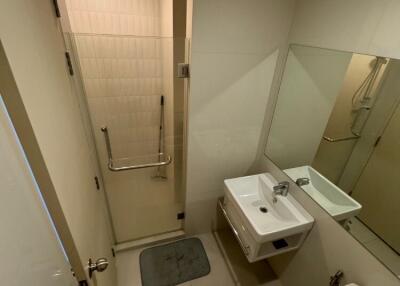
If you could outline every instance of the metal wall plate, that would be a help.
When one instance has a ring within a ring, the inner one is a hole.
[[[185,63],[178,63],[177,66],[177,77],[180,78],[189,78],[190,76],[189,64]]]

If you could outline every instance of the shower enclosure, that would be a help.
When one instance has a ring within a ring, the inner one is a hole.
[[[367,137],[369,125],[368,122],[373,109],[380,108],[380,105],[384,104],[385,98],[381,98],[380,93],[380,89],[385,77],[385,72],[388,65],[388,60],[384,58],[367,55],[353,54],[348,64],[341,88],[336,99],[319,146],[312,163],[313,167],[320,171],[331,181],[350,194],[358,176],[354,174],[362,172],[363,167],[360,163],[358,167],[349,168],[354,154],[358,147],[358,143],[362,141]],[[367,161],[369,152],[365,152],[364,156]],[[361,163],[361,158],[357,157],[356,161]]]
[[[186,14],[173,12],[186,10],[175,5],[185,5],[185,1],[160,0],[102,1],[81,1],[67,0],[65,4],[68,15],[68,23],[63,23],[65,35],[71,46],[71,56],[77,61],[80,68],[77,72],[82,81],[99,163],[101,169],[103,185],[107,194],[108,206],[116,243],[121,243],[182,229],[184,216],[183,159],[185,92],[184,79],[175,79],[177,62],[185,62],[187,43],[185,36]]]

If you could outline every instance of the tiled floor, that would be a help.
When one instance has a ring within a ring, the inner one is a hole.
[[[198,236],[202,241],[210,262],[211,270],[210,274],[206,276],[181,284],[183,286],[203,286],[207,285],[230,286],[235,284],[230,273],[217,244],[212,234],[202,234]],[[116,258],[118,277],[118,286],[142,286],[141,281],[139,263],[139,255],[143,248],[141,249],[135,249],[118,253]]]
[[[395,252],[377,236],[370,230],[361,222],[357,218],[353,218],[350,227],[350,233],[358,240],[372,253],[380,260],[393,272],[400,277],[400,256]]]
[[[222,229],[214,234],[226,258],[227,263],[230,268],[235,281],[235,285],[242,286],[282,286],[279,280],[266,260],[263,260],[251,263],[248,262],[239,245],[230,229]]]
[[[180,286],[209,286],[213,285],[222,286],[282,286],[266,261],[249,264],[241,251],[239,246],[230,231],[226,230],[214,234],[210,233],[197,236],[202,241],[210,263],[211,271],[208,275],[197,279],[180,284]],[[139,255],[144,248],[118,252],[116,258],[118,277],[118,286],[141,286],[141,280],[139,264]],[[225,260],[222,252],[224,252],[229,261]],[[219,242],[217,243],[216,237]]]

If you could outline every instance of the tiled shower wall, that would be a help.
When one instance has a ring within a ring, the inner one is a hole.
[[[161,36],[172,37],[172,0],[66,0],[66,4],[72,31],[76,33],[111,34],[116,35],[153,36]]]
[[[173,152],[182,144],[181,109],[174,106],[173,61],[172,0],[110,0],[96,1],[66,0],[71,28],[76,46],[95,136],[117,242],[121,242],[181,228],[181,222],[176,219],[177,213],[183,210],[182,191],[176,187],[175,181],[181,181],[182,170],[176,166],[181,166],[181,155]],[[162,168],[169,180],[157,180],[152,178],[156,172],[155,168],[135,170],[116,173],[110,172],[107,168],[107,157],[103,135],[100,129],[103,125],[108,127],[114,159],[118,157],[117,165],[124,165],[157,162],[160,116],[160,100],[162,94],[165,100],[164,132],[164,152],[171,155],[174,159],[172,164]]]

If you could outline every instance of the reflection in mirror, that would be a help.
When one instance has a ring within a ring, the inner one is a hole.
[[[265,154],[337,221],[398,276],[400,275],[400,189],[400,109],[400,61],[381,57],[295,45],[291,45],[289,51],[265,151]]]

